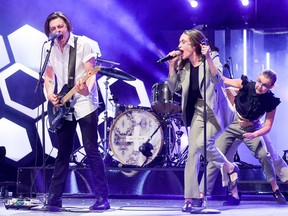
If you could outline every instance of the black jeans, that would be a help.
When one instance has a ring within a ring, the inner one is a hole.
[[[70,157],[73,149],[73,142],[77,124],[78,122],[80,127],[82,136],[83,146],[84,147],[94,183],[95,189],[95,193],[96,197],[108,198],[108,187],[107,178],[105,170],[105,166],[100,152],[98,148],[98,112],[97,110],[82,118],[77,121],[75,119],[72,121],[65,121],[61,129],[56,132],[56,139],[58,143],[58,154],[56,158],[54,172],[49,189],[49,194],[57,194],[61,196],[64,190],[67,174],[68,174]]]

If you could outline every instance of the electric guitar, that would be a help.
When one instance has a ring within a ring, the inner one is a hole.
[[[67,115],[71,109],[69,101],[76,92],[76,84],[69,92],[68,90],[68,86],[66,83],[58,94],[57,94],[59,98],[59,104],[61,104],[61,106],[57,107],[55,107],[49,100],[47,109],[49,124],[49,131],[54,132],[56,132],[56,130],[61,128],[63,124],[63,120],[67,117]],[[102,67],[98,66],[94,68],[93,68],[82,77],[82,81],[83,83],[90,77],[98,72],[101,68]]]

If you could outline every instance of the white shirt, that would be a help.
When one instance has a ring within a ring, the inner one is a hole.
[[[70,32],[70,36],[68,41],[64,48],[63,53],[61,52],[60,47],[55,42],[51,50],[51,54],[49,59],[48,66],[53,67],[55,78],[57,81],[57,92],[60,92],[64,85],[68,83],[68,72],[69,54],[70,46],[74,48],[74,34]],[[97,88],[97,81],[87,97],[76,92],[73,97],[71,101],[71,105],[74,109],[74,115],[77,120],[84,117],[97,109],[99,105],[98,93]],[[77,44],[76,61],[75,70],[76,68],[75,75],[75,84],[83,76],[85,72],[85,68],[84,63],[90,59],[96,56],[92,49],[91,45],[80,36],[76,36],[78,37]]]

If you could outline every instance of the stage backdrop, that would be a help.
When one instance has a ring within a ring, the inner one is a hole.
[[[286,23],[282,19],[287,20],[287,4],[276,8],[282,12],[270,14],[276,21],[277,25],[273,26],[269,19],[262,20],[265,11],[262,6],[266,4],[258,3],[259,10],[249,9],[243,12],[239,5],[230,5],[231,11],[238,11],[235,15],[227,10],[221,10],[221,16],[214,11],[219,12],[219,5],[209,2],[209,9],[204,14],[210,14],[213,19],[207,20],[206,16],[201,16],[189,6],[188,1],[170,0],[150,0],[142,1],[120,0],[81,0],[77,1],[67,0],[62,1],[14,0],[5,1],[1,0],[0,17],[0,145],[7,147],[7,163],[11,164],[16,167],[23,166],[42,165],[43,142],[45,144],[46,154],[51,156],[52,160],[47,162],[53,162],[57,152],[57,147],[53,141],[53,135],[47,131],[47,115],[43,123],[41,118],[42,108],[46,111],[47,101],[41,87],[36,88],[43,61],[43,55],[42,45],[47,39],[43,32],[43,25],[48,14],[55,11],[62,11],[71,19],[73,26],[73,32],[78,35],[85,35],[91,43],[99,57],[114,62],[112,64],[99,61],[98,63],[107,66],[115,66],[128,74],[137,77],[136,81],[125,81],[113,78],[109,79],[105,76],[97,75],[101,102],[100,113],[100,131],[99,142],[104,136],[104,110],[108,113],[109,120],[107,120],[108,127],[113,126],[113,119],[119,114],[114,110],[118,103],[124,110],[130,107],[137,109],[149,109],[151,105],[154,85],[165,81],[168,71],[167,64],[156,64],[157,60],[168,52],[177,48],[179,37],[184,30],[200,26],[207,36],[209,40],[219,48],[222,62],[230,65],[230,73],[237,79],[247,70],[248,77],[254,80],[263,68],[270,67],[277,71],[279,79],[274,93],[280,97],[282,102],[277,111],[273,129],[270,134],[277,152],[282,155],[287,146],[288,135],[287,130],[287,64],[288,60]],[[244,145],[239,150],[240,159],[248,163],[258,164]],[[81,135],[75,138],[75,150],[81,148]],[[187,137],[185,134],[182,138],[182,149],[187,143]],[[253,13],[246,16],[241,17],[244,13]],[[156,112],[151,113],[157,117]]]

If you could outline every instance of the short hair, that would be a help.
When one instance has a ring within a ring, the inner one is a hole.
[[[68,17],[61,12],[57,11],[59,12],[54,12],[48,15],[48,16],[45,22],[44,27],[45,34],[48,38],[49,37],[50,31],[49,25],[51,20],[53,20],[57,18],[59,18],[63,19],[66,25],[69,32],[73,31],[72,30],[72,25]]]
[[[276,72],[271,69],[266,69],[261,72],[260,73],[258,76],[262,75],[266,78],[270,79],[272,86],[276,83],[277,79],[277,75]]]

